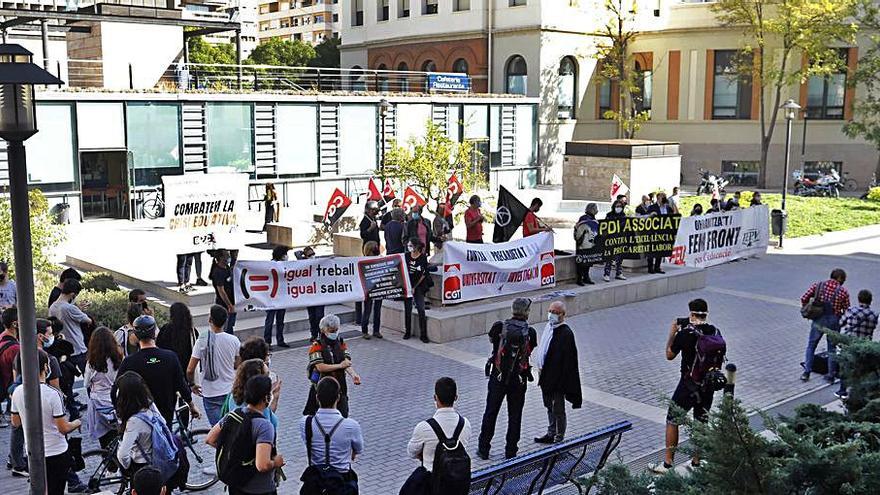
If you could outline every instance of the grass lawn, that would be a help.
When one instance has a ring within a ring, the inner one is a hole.
[[[786,200],[788,213],[788,226],[787,237],[799,237],[849,229],[874,224],[880,224],[880,201],[862,200],[855,198],[845,198],[803,197],[788,195]],[[709,208],[710,195],[692,196],[681,198],[681,211],[687,217],[695,203],[702,203],[704,211]],[[762,194],[763,200],[772,210],[781,207],[781,194]],[[752,194],[744,190],[741,205],[747,205]]]

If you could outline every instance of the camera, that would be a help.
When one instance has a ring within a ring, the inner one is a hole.
[[[689,317],[685,317],[683,318],[677,318],[676,320],[677,324],[680,328],[684,328],[690,324],[690,319]]]

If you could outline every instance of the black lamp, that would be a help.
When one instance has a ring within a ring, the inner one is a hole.
[[[35,112],[34,85],[62,85],[62,81],[32,62],[32,53],[21,46],[16,44],[0,44],[0,137],[8,141],[23,141],[37,132]]]

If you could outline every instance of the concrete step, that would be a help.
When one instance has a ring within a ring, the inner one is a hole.
[[[285,318],[284,334],[286,343],[308,341],[310,337],[310,331],[307,311],[304,308],[286,311]],[[235,333],[242,341],[252,336],[262,337],[266,313],[261,311],[239,313],[235,328]],[[325,315],[334,314],[339,317],[342,324],[352,323],[355,319],[354,308],[342,305],[330,305],[325,308]],[[206,314],[198,317],[194,314],[194,319],[199,332],[209,331]]]

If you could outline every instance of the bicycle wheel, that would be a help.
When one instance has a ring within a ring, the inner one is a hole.
[[[164,212],[163,213],[164,206],[159,199],[154,197],[149,199],[144,202],[143,207],[143,213],[146,218],[151,219],[156,219],[162,217]]]
[[[858,189],[858,184],[856,180],[851,178],[848,178],[843,180],[843,189],[850,192],[855,191]]]
[[[189,438],[182,438],[184,445],[185,445],[190,466],[189,474],[185,486],[188,491],[199,491],[207,489],[217,483],[218,479],[215,463],[215,449],[206,443],[205,439],[210,429],[195,429],[190,431]]]
[[[117,463],[110,456],[107,450],[103,449],[94,449],[83,453],[83,458],[85,462],[85,468],[80,472],[88,478],[82,481],[93,491],[107,491],[123,495],[127,487],[127,481],[123,475]]]

